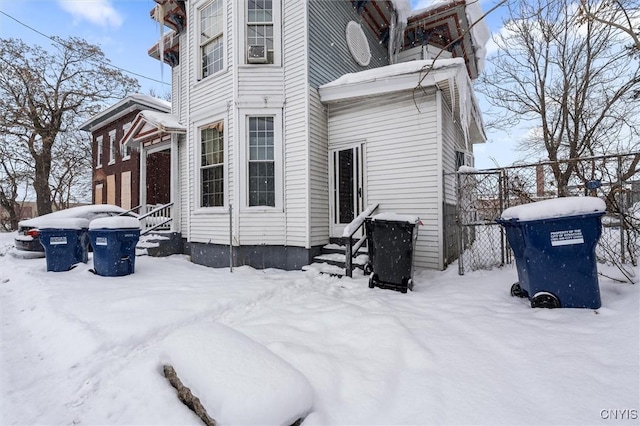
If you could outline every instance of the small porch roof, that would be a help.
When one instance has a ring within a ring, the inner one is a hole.
[[[395,92],[415,90],[420,87],[435,87],[442,92],[445,99],[455,109],[464,126],[463,130],[472,143],[481,143],[487,141],[480,111],[469,76],[466,71],[465,60],[461,58],[413,61],[391,65],[355,73],[346,74],[336,80],[319,87],[320,100],[326,104],[333,104],[358,99],[373,97]]]
[[[148,110],[144,110],[139,112],[133,122],[131,127],[121,140],[121,144],[135,146],[143,146],[155,144],[168,140],[172,133],[181,134],[186,134],[186,128],[175,115],[171,114]]]

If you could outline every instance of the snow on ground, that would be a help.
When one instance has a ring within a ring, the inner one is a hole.
[[[518,275],[514,266],[458,276],[456,266],[443,272],[419,270],[414,274],[415,290],[407,294],[381,289],[368,289],[368,279],[361,274],[342,279],[306,272],[236,268],[233,272],[191,264],[185,255],[166,258],[138,257],[135,274],[123,277],[99,277],[89,272],[92,260],[67,272],[46,272],[45,258],[18,259],[10,254],[15,232],[0,234],[0,286],[2,309],[0,388],[0,424],[168,425],[197,424],[201,421],[180,402],[161,372],[167,359],[183,369],[185,386],[191,380],[201,399],[211,405],[226,401],[230,412],[255,412],[267,400],[250,393],[274,385],[279,388],[281,402],[271,402],[274,412],[298,411],[309,397],[312,406],[304,425],[442,424],[638,424],[640,392],[639,341],[639,285],[623,284],[601,276],[602,307],[596,311],[581,309],[531,309],[526,300],[511,297],[508,290]],[[242,399],[230,399],[233,391],[242,396],[247,377],[257,377]],[[241,423],[243,419],[224,418],[228,424]],[[616,269],[602,269],[609,276],[616,276]],[[204,344],[203,332],[213,340]],[[208,413],[216,419],[215,406]]]

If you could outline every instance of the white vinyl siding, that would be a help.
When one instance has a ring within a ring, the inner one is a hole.
[[[440,269],[439,208],[441,185],[441,173],[438,167],[439,159],[439,145],[436,131],[438,124],[435,92],[416,96],[417,107],[412,93],[386,94],[383,101],[378,97],[329,105],[329,140],[331,149],[353,141],[362,140],[362,126],[366,122],[365,159],[365,198],[368,205],[379,203],[378,213],[389,212],[419,216],[423,224],[420,228],[415,255],[415,266]]]

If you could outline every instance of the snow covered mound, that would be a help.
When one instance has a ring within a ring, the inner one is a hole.
[[[227,425],[289,425],[310,413],[313,402],[313,390],[307,379],[296,369],[265,347],[241,333],[221,324],[204,324],[181,329],[168,337],[163,343],[162,365],[172,365],[183,384],[199,399],[210,417],[220,424]]]
[[[598,212],[603,212],[607,209],[604,201],[595,197],[564,197],[562,198],[552,199],[511,207],[507,209],[502,213],[501,218],[503,220],[517,219],[521,221],[529,221],[569,216],[587,214]]]

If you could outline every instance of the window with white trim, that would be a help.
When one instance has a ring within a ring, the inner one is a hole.
[[[115,129],[109,132],[109,164],[111,164],[115,163],[116,153],[116,131]]]
[[[222,121],[200,128],[201,150],[200,173],[201,195],[201,207],[224,207],[224,125]]]
[[[224,0],[214,0],[199,10],[200,20],[200,29],[199,27],[200,41],[201,78],[205,78],[222,70],[224,66],[224,12],[223,8],[224,4]]]
[[[273,0],[247,0],[247,62],[252,63],[263,63],[274,64],[274,15]]]
[[[127,144],[120,143],[120,147],[121,155],[122,160],[126,160],[130,159],[131,151],[131,147]],[[123,127],[123,135],[126,135],[130,129],[132,125],[132,122],[127,122]]]
[[[103,136],[98,136],[96,140],[97,141],[96,154],[96,168],[102,167],[103,144]]]
[[[249,151],[248,160],[248,206],[264,206],[275,207],[276,203],[276,196],[275,137],[274,116],[252,116],[248,118],[248,147]]]

